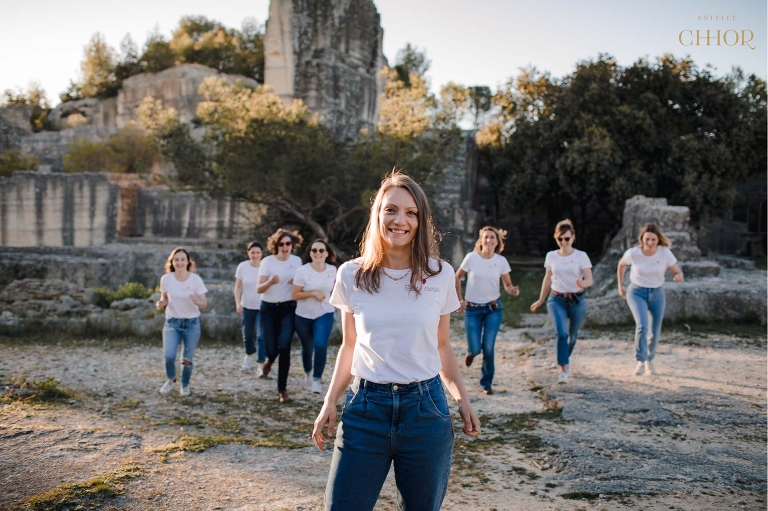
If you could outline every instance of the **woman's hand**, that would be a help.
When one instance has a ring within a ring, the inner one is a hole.
[[[618,292],[621,297],[626,300],[626,290],[621,286],[619,286]]]
[[[530,308],[531,312],[535,312],[540,306],[544,304],[544,301],[540,299],[536,301],[530,306]]]
[[[198,296],[194,294],[193,294],[188,295],[188,296],[191,302],[195,305],[199,307],[201,303],[201,302]]]
[[[321,302],[324,301],[325,297],[325,296],[322,292],[315,290],[317,291],[312,291],[311,293],[314,298]]]
[[[322,431],[327,423],[327,432],[329,437],[334,436],[334,430],[337,418],[337,412],[335,403],[330,405],[327,401],[324,403],[318,416],[314,422],[314,427],[311,438],[319,450],[322,451],[326,442],[328,442]]]
[[[512,286],[508,293],[513,296],[519,296],[520,292],[519,286]]]
[[[168,303],[168,299],[166,298],[162,298],[156,302],[155,305],[157,310],[161,310],[166,307]]]
[[[462,430],[466,435],[473,437],[479,436],[481,434],[480,421],[468,401],[461,401],[459,404],[459,413],[464,422]]]
[[[242,316],[243,312],[243,308],[241,305],[237,305],[236,308],[236,312],[238,316]]]
[[[584,282],[582,279],[576,279],[576,285],[582,290],[584,290],[585,289]]]
[[[677,272],[673,277],[673,281],[676,282],[683,282],[684,280],[684,278],[682,272]]]
[[[271,286],[276,284],[279,282],[279,278],[277,275],[273,275],[270,279],[269,281],[269,285]]]
[[[459,309],[457,311],[458,313],[462,313],[462,315],[465,311],[466,306],[467,302],[465,300],[461,300]]]

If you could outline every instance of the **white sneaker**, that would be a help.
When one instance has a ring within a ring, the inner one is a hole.
[[[244,360],[243,359],[242,369],[244,370],[248,370],[252,368],[252,359],[251,355],[246,354]]]
[[[634,371],[634,375],[638,376],[643,375],[645,371],[645,367],[644,363],[639,361],[636,366],[635,370]]]
[[[175,384],[175,380],[167,380],[164,384],[159,391],[159,393],[164,394],[170,393]]]
[[[307,389],[308,390],[312,390],[313,385],[313,381],[312,372],[308,372],[306,373],[305,374],[306,378],[305,379],[305,385]]]
[[[264,363],[263,362],[261,363],[257,363],[256,374],[256,378],[260,378],[264,375],[263,370]]]
[[[652,375],[656,374],[655,369],[650,360],[649,361],[645,361],[644,367],[646,372],[650,375]]]
[[[563,371],[559,373],[558,382],[556,383],[560,384],[563,384],[568,383],[568,373]]]
[[[180,388],[180,395],[185,397],[190,395],[190,390],[188,385],[184,386],[182,385]]]
[[[323,390],[323,386],[320,380],[313,380],[313,382],[311,386],[311,390],[314,394],[315,393],[321,394]]]

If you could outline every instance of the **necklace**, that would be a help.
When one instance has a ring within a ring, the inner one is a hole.
[[[401,276],[397,278],[393,277],[386,272],[383,268],[381,268],[381,272],[387,277],[392,280],[396,283],[398,282],[410,274],[411,270],[409,268],[406,273]]]

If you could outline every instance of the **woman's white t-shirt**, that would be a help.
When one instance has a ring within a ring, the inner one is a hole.
[[[271,303],[277,303],[291,301],[292,282],[296,271],[302,265],[301,260],[297,255],[290,255],[285,261],[281,261],[274,256],[271,255],[263,259],[260,267],[259,274],[260,278],[264,276],[270,278],[274,275],[278,276],[279,282],[268,288],[266,292],[262,294],[262,300]]]
[[[297,301],[297,305],[295,313],[298,316],[309,319],[316,319],[325,314],[334,312],[335,308],[330,304],[329,299],[334,287],[335,278],[337,271],[335,265],[327,264],[324,272],[318,272],[312,267],[311,263],[307,263],[297,270],[292,284],[301,287],[303,291],[320,291],[325,297],[322,302],[313,297],[308,298]]]
[[[250,261],[243,261],[237,266],[235,276],[236,278],[241,280],[243,285],[241,299],[240,303],[243,308],[254,310],[259,310],[261,303],[261,296],[256,290],[260,268],[251,266]]]
[[[420,295],[411,290],[409,274],[397,283],[381,274],[379,292],[371,293],[355,288],[355,274],[360,266],[355,260],[342,265],[339,269],[330,303],[343,311],[354,313],[356,340],[351,369],[351,374],[376,383],[408,383],[429,379],[438,374],[442,367],[438,349],[438,327],[441,316],[457,310],[460,305],[455,288],[455,272],[449,264],[443,261],[440,273],[432,277],[422,279]],[[394,279],[407,275],[408,270],[383,269]],[[430,260],[431,267],[437,270],[438,260]]]
[[[584,290],[576,284],[576,280],[582,280],[582,270],[592,268],[591,262],[588,256],[585,252],[574,249],[570,255],[566,256],[559,255],[557,251],[551,251],[547,253],[545,258],[544,267],[552,273],[552,278],[551,289],[559,293],[579,293]]]
[[[477,252],[472,252],[467,254],[461,264],[460,269],[467,273],[467,281],[464,300],[474,303],[486,303],[497,300],[500,296],[499,283],[501,275],[510,273],[511,269],[507,260],[502,256],[498,254],[494,254],[490,259],[485,259]]]
[[[190,319],[200,317],[200,308],[190,300],[189,295],[201,295],[207,293],[207,289],[205,286],[201,277],[195,273],[190,273],[188,277],[185,281],[181,282],[176,279],[175,272],[170,272],[163,275],[160,280],[160,291],[168,295],[168,304],[165,311],[166,318]]]
[[[642,253],[642,249],[638,247],[634,247],[627,250],[623,255],[622,259],[627,265],[631,265],[630,276],[631,283],[638,287],[657,288],[663,285],[665,280],[664,276],[667,269],[677,263],[677,260],[670,249],[662,246],[658,246],[654,255],[650,256],[646,256]]]

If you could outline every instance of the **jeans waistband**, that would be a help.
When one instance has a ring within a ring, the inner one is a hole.
[[[489,307],[492,311],[499,307],[500,303],[500,298],[486,303],[481,303],[467,302],[466,305],[467,308],[472,308],[476,309]]]
[[[265,304],[267,306],[281,307],[282,306],[296,306],[297,302],[294,300],[285,301],[281,302],[270,302],[264,301],[262,300],[261,304],[261,308],[264,308]]]
[[[391,393],[395,392],[400,393],[416,393],[423,394],[425,389],[433,387],[437,385],[443,385],[438,374],[434,377],[426,380],[404,384],[396,383],[379,383],[371,382],[363,378],[357,377],[354,378],[353,386],[359,385],[359,388],[363,388],[367,391],[372,392],[376,392]]]

